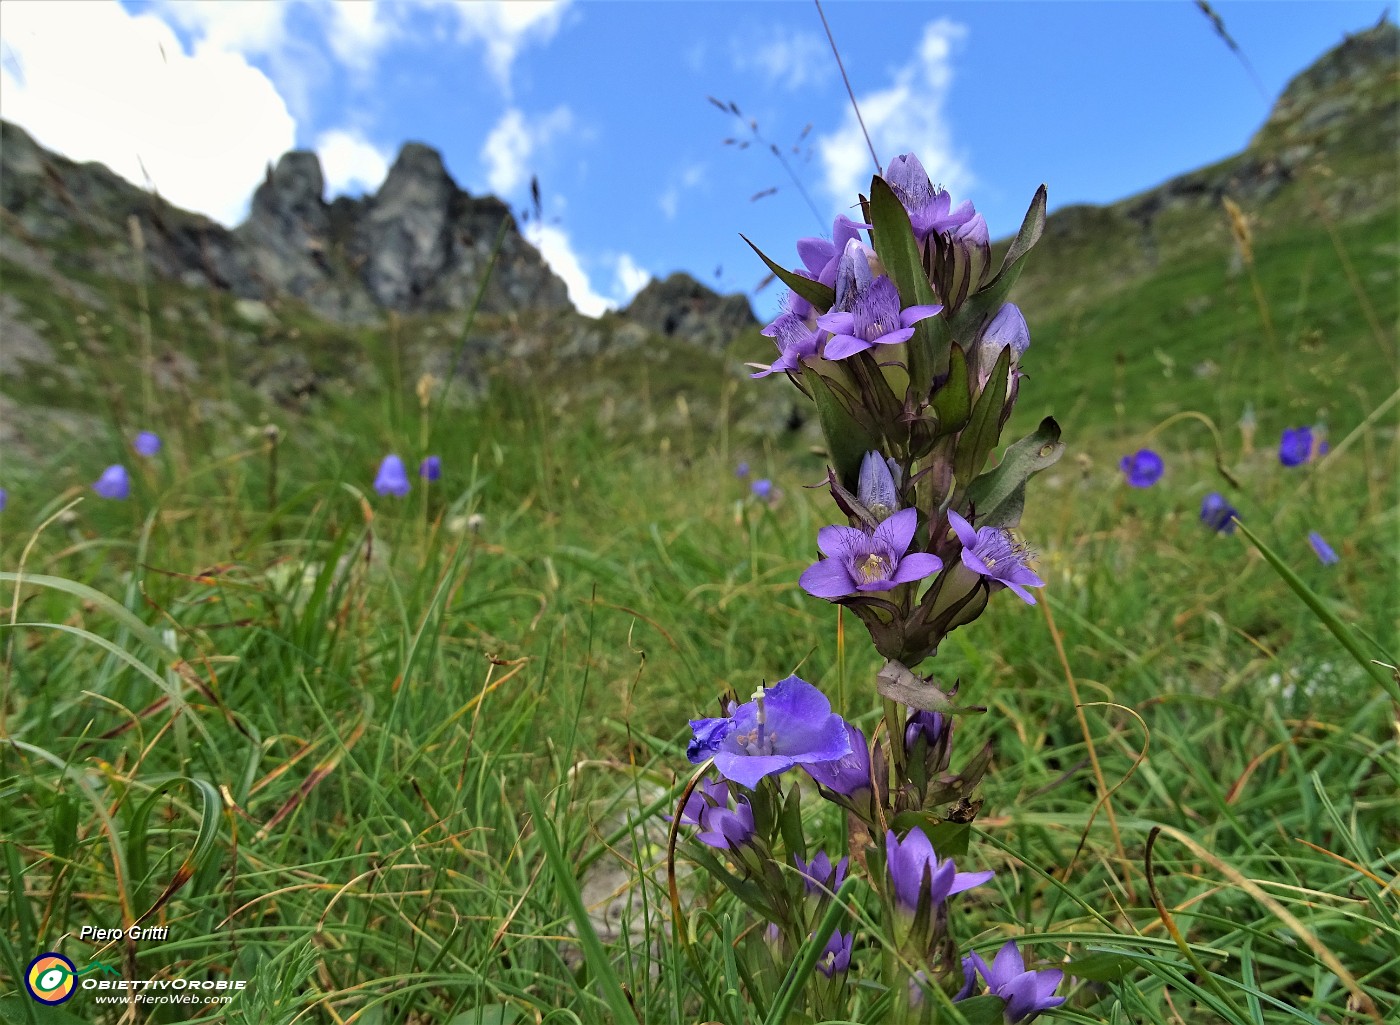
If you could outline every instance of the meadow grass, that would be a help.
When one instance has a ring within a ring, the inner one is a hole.
[[[665,889],[666,822],[688,777],[686,719],[713,713],[719,695],[799,670],[856,723],[874,723],[877,657],[839,611],[796,588],[830,512],[809,433],[753,434],[740,414],[786,394],[782,381],[747,382],[731,358],[658,343],[645,360],[616,354],[494,381],[480,400],[419,403],[420,324],[340,334],[289,313],[274,331],[339,370],[346,343],[367,354],[351,385],[329,389],[298,414],[269,407],[239,383],[219,334],[239,326],[230,305],[153,280],[147,306],[133,288],[99,280],[111,306],[98,321],[53,295],[44,316],[74,354],[74,381],[35,379],[25,401],[95,411],[106,429],[34,461],[7,458],[0,555],[5,611],[1,744],[0,1018],[7,1021],[446,1023],[818,1020],[827,1006],[819,978],[789,1013],[780,994],[788,964],[755,965],[736,951],[761,925],[697,872],[681,879],[679,930]],[[933,668],[989,713],[959,720],[960,757],[994,743],[969,865],[998,870],[995,882],[959,905],[960,932],[987,955],[1015,930],[1042,958],[1084,963],[1060,1021],[1366,1022],[1400,1009],[1400,780],[1395,703],[1244,538],[1214,535],[1196,517],[1204,493],[1225,490],[1250,526],[1377,658],[1395,661],[1397,448],[1393,348],[1371,340],[1339,273],[1294,230],[1259,240],[1257,271],[1279,333],[1266,343],[1253,293],[1217,249],[1182,257],[1157,276],[1081,307],[1066,299],[1033,328],[1022,413],[1062,417],[1071,454],[1038,481],[1022,527],[1048,584],[1037,609],[998,597],[990,615],[949,637]],[[98,1004],[90,991],[47,1011],[18,988],[30,959],[46,949],[116,965],[124,977],[243,979],[250,985],[229,1005]],[[168,339],[201,300],[212,318],[197,378],[142,398],[139,372],[151,334]],[[858,886],[832,907],[860,925],[845,1021],[888,1021],[890,995],[861,978],[888,951]],[[375,464],[388,451],[442,455],[444,479],[397,501],[371,492]],[[1274,450],[1280,428],[1311,422],[1325,411],[1333,454],[1304,468],[1281,468]],[[1168,457],[1168,476],[1150,491],[1125,488],[1115,462],[1148,439]],[[165,942],[79,943],[80,927],[168,925]],[[130,501],[102,502],[86,486],[116,458],[134,470]],[[834,808],[812,799],[807,842],[845,843]],[[625,411],[602,416],[602,394],[581,398],[576,378],[613,379]],[[757,501],[732,471],[741,458],[778,485],[774,501]],[[166,447],[153,461],[125,456],[131,433],[158,428]],[[1344,237],[1363,254],[1382,244],[1383,217],[1348,226]],[[1317,529],[1340,551],[1339,565],[1320,566],[1305,541]],[[44,283],[15,269],[6,285],[37,304]],[[1247,404],[1259,412],[1253,451],[1233,425]],[[1384,325],[1396,322],[1394,287],[1372,296]]]

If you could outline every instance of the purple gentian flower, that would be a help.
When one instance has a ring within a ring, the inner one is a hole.
[[[1233,520],[1239,516],[1238,512],[1219,492],[1211,492],[1203,498],[1200,514],[1201,521],[1218,533],[1233,534],[1235,525]]]
[[[837,794],[849,797],[871,789],[871,766],[869,749],[864,735],[859,728],[849,723],[844,724],[850,747],[849,752],[835,759],[807,764],[803,767],[815,781]]]
[[[379,468],[373,487],[380,495],[402,497],[406,496],[411,488],[403,462],[397,454],[390,454],[384,458]]]
[[[816,968],[829,979],[838,973],[846,972],[849,967],[853,946],[854,932],[842,933],[838,930],[832,934],[817,962]]]
[[[783,313],[759,333],[774,338],[780,353],[779,358],[766,368],[756,364],[760,369],[749,376],[753,378],[761,378],[777,372],[800,371],[802,358],[817,356],[821,335],[802,317],[791,311]]]
[[[833,866],[825,851],[820,851],[808,862],[804,863],[800,857],[793,855],[798,872],[802,875],[806,893],[827,895],[835,893],[840,887],[845,878],[849,861],[849,857],[843,857]]]
[[[900,468],[893,460],[884,458],[878,452],[870,451],[863,457],[859,473],[857,492],[858,500],[877,522],[885,520],[899,510],[897,490]]]
[[[726,779],[752,789],[764,777],[797,766],[840,759],[851,751],[844,720],[831,711],[829,701],[816,687],[792,675],[767,688],[759,687],[752,700],[735,708],[729,717],[691,720],[694,737],[686,752],[692,764],[713,757],[716,770]]]
[[[974,968],[981,975],[991,994],[1005,1000],[1004,1019],[1008,1025],[1032,1021],[1042,1012],[1064,1003],[1065,998],[1052,995],[1064,977],[1063,970],[1028,971],[1014,941],[1008,941],[998,952],[990,968],[976,952],[971,952],[963,960],[966,984],[954,1000],[965,999],[975,988]]]
[[[698,826],[702,824],[701,813],[706,807],[727,806],[729,795],[728,783],[722,780],[705,779],[701,781],[693,791],[683,807],[680,817],[681,824]]]
[[[870,225],[853,222],[844,215],[838,215],[833,224],[831,241],[820,237],[808,237],[799,239],[797,243],[798,253],[809,273],[805,275],[825,285],[834,286],[840,259],[849,241],[858,239],[860,230],[870,229]]]
[[[1282,465],[1289,467],[1301,465],[1309,461],[1313,451],[1313,439],[1311,427],[1304,427],[1285,429],[1282,434],[1279,447],[1279,459]]]
[[[818,548],[826,557],[805,570],[799,581],[801,587],[815,597],[834,599],[850,596],[858,592],[877,592],[891,590],[899,585],[920,580],[942,570],[942,562],[937,556],[926,553],[906,554],[913,539],[917,523],[917,510],[910,508],[896,512],[877,526],[873,532],[839,525],[824,526],[818,533]]]
[[[697,833],[695,839],[709,846],[721,849],[736,850],[750,841],[756,832],[752,808],[747,800],[740,798],[732,810],[725,806],[706,805],[700,809],[699,822],[701,832]]]
[[[142,431],[135,436],[133,447],[138,455],[149,458],[154,456],[161,450],[161,440],[157,434],[147,431]]]
[[[1129,485],[1133,487],[1142,488],[1152,487],[1161,477],[1164,469],[1164,462],[1157,453],[1149,449],[1142,449],[1131,456],[1124,456],[1120,463],[1120,468],[1124,474]]]
[[[1316,555],[1323,565],[1331,565],[1340,561],[1339,557],[1322,536],[1316,530],[1308,533],[1308,540]]]
[[[753,481],[751,485],[751,491],[754,496],[761,500],[767,500],[771,497],[773,488],[771,480],[766,478],[758,478]]]
[[[420,462],[419,473],[420,478],[424,479],[430,482],[439,480],[441,476],[441,460],[439,456],[431,455],[426,457]]]
[[[833,333],[824,350],[825,359],[839,360],[879,345],[894,345],[907,341],[914,333],[916,323],[940,312],[943,306],[937,304],[919,305],[901,308],[898,290],[885,274],[873,275],[866,249],[860,242],[854,240],[847,245],[838,276],[837,308],[817,318],[817,326]]]
[[[962,228],[977,216],[971,202],[967,200],[955,209],[951,209],[951,196],[944,190],[934,185],[917,157],[912,154],[903,154],[892,160],[885,170],[884,178],[908,213],[916,239],[922,244],[931,235]],[[981,230],[985,237],[986,228],[983,220]]]
[[[107,499],[124,500],[129,497],[129,479],[126,469],[120,464],[113,464],[105,469],[92,487],[99,496]]]
[[[892,829],[887,832],[886,858],[888,872],[893,883],[897,906],[913,914],[917,911],[921,889],[927,880],[932,906],[938,906],[951,896],[987,882],[995,875],[992,871],[965,873],[957,872],[951,858],[940,860],[927,836],[915,826],[901,843]]]
[[[974,531],[970,523],[951,508],[948,513],[949,522],[963,546],[961,557],[963,565],[974,572],[1001,583],[1031,605],[1036,604],[1036,599],[1024,588],[1045,586],[1045,582],[1027,566],[1028,549],[1013,540],[1008,531],[993,527],[983,527]]]
[[[750,472],[749,464],[745,461],[740,461],[736,467],[735,472],[735,476],[740,479],[744,479],[748,477]]]
[[[1013,372],[1030,345],[1028,326],[1019,308],[1014,303],[1005,303],[983,330],[978,346],[979,350],[978,357],[979,386],[985,386],[1002,350],[1009,346],[1011,350],[1010,361]]]

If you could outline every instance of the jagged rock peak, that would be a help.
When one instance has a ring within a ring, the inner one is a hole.
[[[683,272],[676,272],[663,280],[653,279],[637,295],[623,313],[635,322],[660,334],[704,346],[723,347],[739,333],[757,325],[748,301],[742,294],[722,296]]]

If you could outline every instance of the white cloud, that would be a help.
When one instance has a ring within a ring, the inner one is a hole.
[[[387,175],[390,154],[369,142],[362,133],[351,129],[334,129],[321,133],[315,145],[326,180],[328,196],[375,191]]]
[[[503,90],[509,91],[511,69],[520,51],[529,43],[547,43],[559,29],[570,0],[515,0],[462,2],[458,0],[419,0],[420,5],[448,10],[455,17],[458,41],[465,43],[481,43],[486,50],[488,68]]]
[[[620,305],[626,305],[652,278],[651,274],[636,264],[630,254],[624,253],[616,258],[614,295]]]
[[[680,198],[683,192],[696,188],[704,182],[707,168],[704,163],[688,165],[678,175],[674,175],[667,187],[658,199],[658,205],[668,220],[674,220],[678,212]]]
[[[815,33],[805,32],[787,34],[775,29],[767,34],[767,42],[755,48],[752,38],[736,39],[731,45],[731,54],[735,68],[742,71],[756,70],[762,73],[770,83],[792,91],[821,84],[834,72],[834,61],[827,41]]]
[[[591,317],[597,317],[626,303],[650,280],[650,275],[637,264],[630,254],[624,253],[611,258],[613,274],[613,293],[607,296],[595,289],[579,255],[574,249],[570,235],[560,227],[536,222],[527,226],[525,233],[528,241],[536,247],[547,264],[565,283],[570,300],[579,312]]]
[[[131,15],[115,1],[84,4],[79,17],[69,4],[7,0],[0,35],[5,53],[0,69],[0,115],[28,129],[41,144],[79,161],[98,160],[135,185],[153,185],[168,201],[230,225],[240,219],[268,164],[294,146],[295,123],[282,96],[267,77],[238,54],[204,45],[187,55],[170,26],[151,14]],[[278,32],[276,17],[252,12],[224,21],[226,38],[264,43]]]
[[[530,165],[541,149],[555,136],[571,127],[574,120],[569,109],[562,105],[543,117],[530,120],[517,108],[509,108],[489,133],[482,147],[481,157],[487,168],[488,185],[497,196],[506,197],[523,186],[534,169]]]
[[[877,153],[885,162],[902,153],[911,152],[918,156],[933,181],[955,193],[954,202],[964,198],[955,194],[972,185],[973,175],[955,152],[943,109],[953,77],[951,59],[954,48],[967,37],[967,27],[943,18],[927,24],[917,52],[909,62],[895,70],[890,87],[856,98]],[[824,187],[834,200],[836,209],[845,212],[868,186],[873,169],[868,148],[854,113],[848,111],[840,128],[816,139],[816,147],[824,169]]]

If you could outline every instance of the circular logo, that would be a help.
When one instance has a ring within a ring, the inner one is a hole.
[[[60,954],[46,951],[32,960],[25,977],[25,985],[29,994],[34,1000],[47,1005],[56,1005],[67,1001],[75,992],[77,971],[72,961]]]

